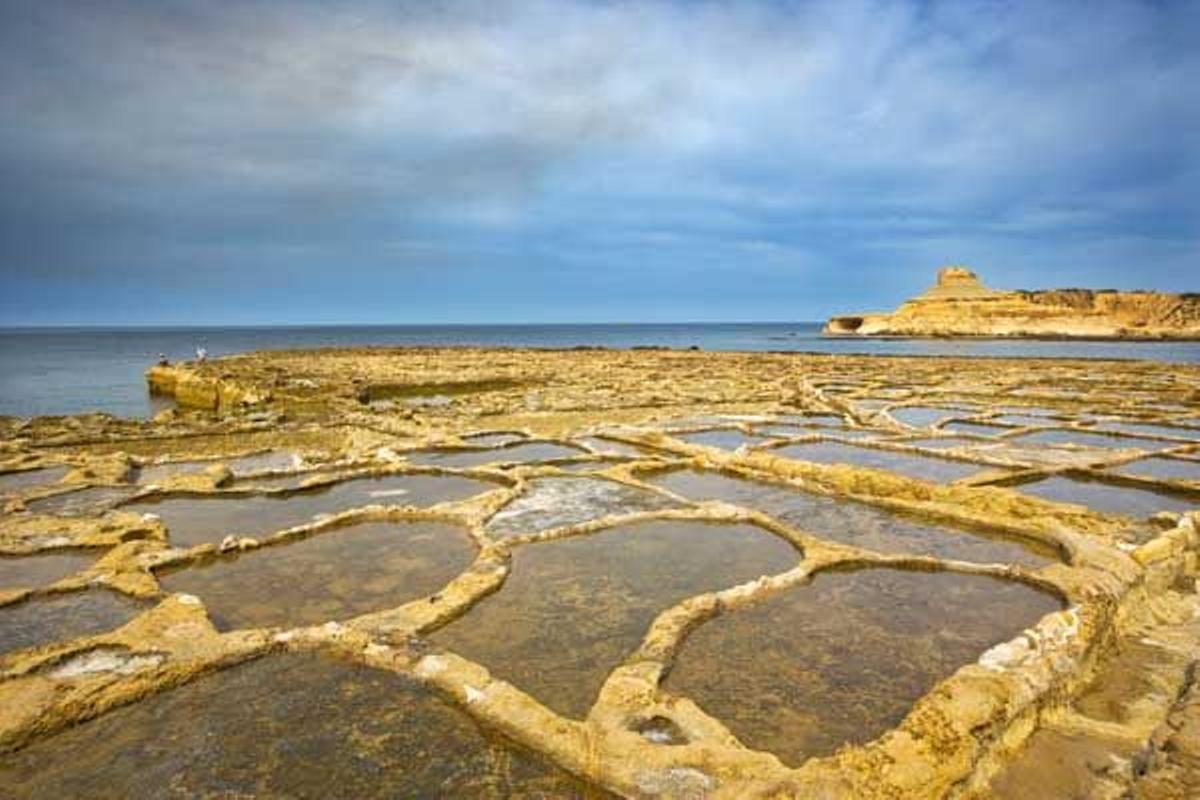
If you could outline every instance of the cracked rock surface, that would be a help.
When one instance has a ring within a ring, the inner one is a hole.
[[[1149,363],[634,351],[378,348],[252,354],[149,370],[150,387],[177,400],[178,409],[150,420],[122,420],[99,414],[0,421],[0,779],[7,796],[352,796],[834,798],[1034,797],[1048,786],[1066,797],[1194,797],[1196,777],[1200,467],[1200,367]]]

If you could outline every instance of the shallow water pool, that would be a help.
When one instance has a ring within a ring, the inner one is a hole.
[[[344,620],[366,613],[395,607],[436,592],[470,565],[476,550],[465,531],[445,523],[423,522],[365,523],[327,531],[297,541],[209,559],[192,566],[159,573],[160,584],[167,593],[183,592],[200,596],[218,630],[275,626],[292,627]]]
[[[666,690],[688,697],[726,724],[745,745],[775,753],[787,764],[798,765],[808,758],[830,754],[844,744],[863,744],[897,725],[916,701],[942,680],[995,644],[1006,641],[1062,604],[1055,598],[1019,583],[980,576],[867,569],[861,571],[820,573],[811,581],[748,607],[732,610],[700,626],[688,636],[665,682]]]
[[[761,576],[786,571],[797,564],[801,554],[787,542],[757,527],[685,521],[659,521],[625,526],[578,538],[522,546],[514,551],[512,570],[504,586],[462,617],[430,637],[434,643],[480,663],[560,713],[580,719],[591,706],[606,676],[636,649],[656,614],[691,596],[736,585]]]
[[[481,729],[471,719],[407,677],[311,654],[276,654],[216,672],[82,724],[9,755],[0,764],[0,781],[11,798],[78,797],[158,797],[397,798],[401,797],[570,798],[601,796],[543,759]]]
[[[443,502],[461,500],[493,488],[493,484],[455,476],[425,475],[414,474],[356,478],[330,485],[286,495],[172,496],[125,505],[121,510],[157,514],[168,527],[169,541],[175,546],[188,547],[206,543],[218,543],[229,535],[259,537],[310,522],[317,514],[332,514],[369,505],[397,505],[428,506]]]

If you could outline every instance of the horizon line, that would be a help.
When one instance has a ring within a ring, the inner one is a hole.
[[[187,330],[313,328],[428,328],[433,327],[456,328],[511,327],[647,326],[706,325],[824,325],[825,320],[726,320],[714,321],[683,320],[677,321],[537,322],[456,322],[434,323],[290,323],[180,324],[173,323],[151,324],[116,324],[110,323],[88,324],[0,325],[0,332],[68,330]]]

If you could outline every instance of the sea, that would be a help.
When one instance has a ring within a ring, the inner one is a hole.
[[[652,346],[713,351],[774,351],[849,354],[981,357],[1144,359],[1175,363],[1200,363],[1200,342],[1143,342],[937,339],[854,339],[822,338],[821,323],[807,322],[746,323],[320,326],[272,327],[118,328],[0,328],[0,416],[60,415],[99,411],[125,417],[147,417],[163,406],[147,393],[143,372],[162,354],[174,361],[194,358],[197,348],[203,347],[211,357],[261,350],[347,346],[513,346],[539,348],[607,347],[616,349]]]

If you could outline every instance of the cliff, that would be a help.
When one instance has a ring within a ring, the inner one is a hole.
[[[955,266],[940,269],[936,286],[909,300],[893,312],[837,316],[830,319],[823,333],[844,336],[949,336],[1140,339],[1200,339],[1200,294],[1174,294],[1142,291],[1120,292],[1109,290],[1066,289],[1038,291],[999,291],[986,288],[971,269]]]

